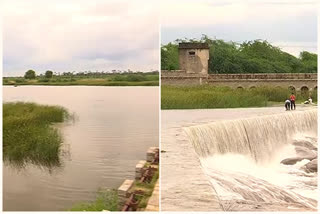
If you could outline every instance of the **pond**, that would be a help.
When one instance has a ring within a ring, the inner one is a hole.
[[[74,203],[87,202],[95,199],[96,194],[99,188],[117,188],[127,178],[134,178],[135,165],[140,159],[145,159],[147,149],[152,146],[158,146],[159,138],[159,87],[116,87],[74,86],[22,86],[20,87],[3,87],[3,98],[4,102],[18,101],[33,102],[40,104],[57,105],[65,107],[70,113],[74,114],[74,119],[58,126],[64,139],[62,161],[62,166],[52,170],[46,170],[34,165],[29,165],[22,169],[18,169],[5,163],[3,167],[3,207],[5,211],[63,211],[71,208]]]

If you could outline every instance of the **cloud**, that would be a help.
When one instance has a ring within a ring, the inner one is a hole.
[[[178,1],[163,0],[161,6],[161,42],[165,44],[178,38],[199,38],[203,33],[214,38],[223,39],[228,41],[232,40],[238,42],[257,39],[264,39],[273,43],[286,42],[294,43],[313,42],[315,45],[317,41],[317,0],[264,0],[260,1],[248,0],[217,0],[213,1],[207,0],[200,0],[194,1],[190,0],[186,0],[182,3]],[[293,52],[293,48],[286,48],[291,54],[296,54],[298,47]],[[316,47],[310,50],[316,51]]]
[[[4,0],[4,10],[3,36],[4,42],[4,73],[8,75],[15,74],[20,74],[31,68],[42,72],[47,69],[63,71],[91,69],[95,70],[128,69],[126,68],[143,70],[158,69],[158,41],[159,17],[156,1],[142,0],[133,2],[128,0],[90,1],[77,0],[69,1],[50,1],[32,0],[26,1]]]

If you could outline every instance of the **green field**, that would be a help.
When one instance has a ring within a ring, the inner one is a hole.
[[[22,167],[29,163],[44,167],[52,167],[61,165],[59,157],[60,149],[63,140],[60,134],[56,128],[52,127],[52,124],[62,122],[69,117],[68,111],[63,108],[58,106],[52,106],[40,105],[32,103],[15,102],[17,103],[3,103],[3,161],[17,166]]]
[[[282,105],[286,99],[290,96],[291,92],[289,89],[281,88],[258,87],[253,89],[232,89],[228,87],[217,87],[206,85],[200,86],[161,86],[161,109],[199,109],[222,108],[232,108],[255,107],[264,107],[277,104]],[[308,98],[308,95],[302,95],[298,93],[296,96],[297,100],[296,103],[300,103],[304,101]],[[317,95],[315,91],[312,95],[313,102],[317,102]]]
[[[97,86],[159,86],[159,73],[152,73],[143,73],[121,74],[101,74],[101,73],[94,75],[86,75],[78,74],[72,75],[68,73],[63,75],[54,75],[49,78],[43,75],[32,78],[31,79],[23,77],[3,77],[3,85],[16,85],[14,86],[23,85],[44,85],[63,86],[74,85]]]

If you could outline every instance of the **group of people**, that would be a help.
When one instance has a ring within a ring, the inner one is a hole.
[[[288,110],[295,110],[296,108],[295,102],[296,98],[293,92],[290,97],[290,98],[285,101],[285,109]],[[307,100],[302,104],[312,104],[312,98],[310,97],[309,96],[308,100]]]
[[[285,109],[287,110],[291,110],[289,109],[294,110],[296,109],[296,107],[295,102],[296,98],[293,92],[290,97],[290,98],[285,101]]]

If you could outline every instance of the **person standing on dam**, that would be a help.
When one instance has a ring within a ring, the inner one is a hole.
[[[291,102],[288,98],[285,102],[285,107],[286,111],[290,110]]]
[[[294,110],[296,109],[295,102],[296,97],[295,96],[293,92],[290,97],[291,106],[291,110],[295,109]]]

